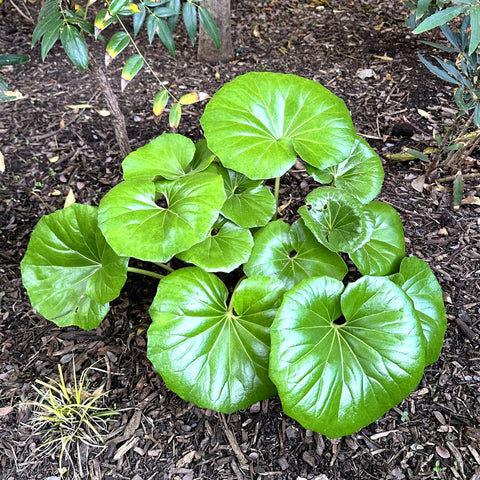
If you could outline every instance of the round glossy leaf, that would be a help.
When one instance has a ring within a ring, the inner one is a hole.
[[[148,357],[162,377],[168,387],[184,399],[202,407],[228,413],[247,407],[255,402],[275,395],[276,390],[268,376],[268,359],[270,347],[269,329],[284,294],[281,283],[266,277],[257,277],[243,280],[232,296],[231,305],[227,306],[228,290],[218,277],[195,267],[177,270],[160,281],[158,291],[150,310],[153,322],[148,331]]]
[[[41,315],[61,326],[76,325],[84,329],[94,329],[102,320],[109,310],[109,302],[117,297],[126,280],[128,258],[117,256],[106,242],[97,226],[97,208],[79,204],[74,204],[67,208],[42,217],[33,232],[25,255],[21,263],[22,279],[33,306]]]
[[[327,275],[342,281],[348,270],[346,264],[338,254],[329,250],[319,243],[313,235],[305,226],[301,219],[290,226],[282,221],[273,221],[255,233],[252,254],[243,268],[247,276],[264,275],[281,280],[288,290],[308,277]]]
[[[426,341],[426,355],[425,362],[426,366],[431,364],[438,360],[440,354],[447,325],[445,307],[443,301],[442,291],[438,282],[427,263],[416,257],[404,258],[400,266],[400,272],[390,278],[403,289],[413,302],[415,310],[420,321],[421,325]]]
[[[174,181],[154,182],[139,180],[128,180],[114,187],[101,201],[99,211],[99,225],[108,242],[118,254],[131,256],[144,260],[156,262],[166,262],[174,255],[191,247],[205,238],[219,214],[220,209],[225,199],[222,176],[200,173],[194,176],[187,176]],[[157,206],[156,201],[164,202],[164,206]]]
[[[303,206],[298,210],[306,225],[320,242],[329,249],[333,251],[351,252],[357,250],[369,240],[373,230],[373,221],[362,203],[350,194],[331,187],[321,187],[311,192],[306,198],[306,206]]]
[[[220,159],[224,166],[240,172],[253,179],[263,179],[282,176],[294,163],[298,155],[313,166],[323,168],[337,163],[351,151],[355,136],[353,125],[348,111],[344,102],[318,83],[293,75],[264,72],[252,72],[238,77],[225,85],[214,95],[207,105],[201,122],[209,147]]]
[[[424,365],[424,339],[411,302],[404,292],[392,282],[382,277],[364,277],[344,289],[342,282],[328,277],[315,277],[304,281],[285,294],[284,300],[271,329],[270,375],[278,389],[284,411],[306,428],[320,432],[331,438],[348,435],[376,420],[388,410],[406,397],[420,381]]]
[[[220,164],[215,167],[223,178],[227,198],[222,208],[222,215],[229,219],[238,225],[245,228],[251,228],[266,225],[274,215],[276,208],[275,198],[269,189],[264,186],[262,181],[252,180],[240,173],[224,168]]]
[[[353,147],[348,156],[339,164],[320,170],[306,163],[307,172],[319,183],[330,183],[337,188],[344,190],[354,196],[363,203],[367,203],[371,201],[380,193],[384,177],[384,172],[381,160],[374,150],[361,137],[357,137]]]
[[[374,225],[370,240],[361,247],[353,252],[349,253],[351,259],[363,275],[389,275],[398,271],[400,263],[405,256],[405,243],[402,223],[398,214],[394,208],[383,202],[374,201],[365,206],[365,208],[373,219]]]
[[[178,258],[184,261],[192,263],[200,267],[209,272],[230,272],[247,261],[250,255],[253,245],[253,239],[249,230],[238,226],[230,222],[227,222],[218,228],[214,228],[203,241],[195,245],[188,250],[177,255]]]
[[[165,133],[151,141],[144,146],[129,154],[122,163],[124,180],[139,179],[153,180],[155,177],[160,176],[167,180],[173,180],[185,175],[188,167],[194,156],[195,150],[195,145],[191,140],[179,134],[171,134]]]

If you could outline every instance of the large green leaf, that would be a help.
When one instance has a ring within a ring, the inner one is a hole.
[[[304,281],[285,294],[284,300],[271,328],[270,376],[278,388],[284,411],[306,428],[320,432],[332,438],[348,435],[376,420],[389,409],[406,397],[420,381],[424,365],[424,339],[411,301],[397,285],[384,277],[364,277],[344,289],[342,282],[328,277],[315,277]]]
[[[342,101],[318,83],[297,76],[265,72],[261,73],[253,72],[238,77],[217,91],[207,105],[201,122],[209,147],[220,159],[224,166],[240,172],[253,179],[262,179],[280,176],[293,165],[298,155],[313,166],[321,168],[336,164],[348,155],[355,139],[355,133],[348,110]]]
[[[204,239],[218,216],[225,197],[221,176],[202,172],[194,176],[186,176],[174,181],[154,182],[139,179],[125,181],[114,187],[100,202],[99,215],[99,225],[107,240],[114,250],[121,255],[131,256],[144,260],[156,262],[165,262],[176,254],[189,248]],[[155,201],[166,202],[158,207]]]
[[[370,214],[374,221],[373,231],[370,240],[361,247],[353,252],[349,253],[350,258],[355,264],[361,273],[365,275],[389,275],[397,272],[401,262],[405,255],[405,243],[402,223],[398,214],[394,208],[384,202],[374,201],[364,207]]]
[[[241,227],[223,219],[219,224],[215,223],[214,227],[203,241],[195,245],[188,250],[176,255],[180,259],[200,267],[209,272],[230,272],[247,261],[252,250],[253,244],[253,239],[249,230]]]
[[[186,175],[187,168],[194,156],[195,152],[195,145],[190,139],[179,134],[172,134],[166,133],[154,139],[144,146],[129,154],[122,163],[124,180],[137,179],[146,179],[153,180],[156,176],[160,176],[167,180],[172,180]]]
[[[427,263],[416,257],[404,258],[400,266],[400,272],[390,278],[398,285],[399,285],[412,300],[426,340],[426,345],[425,366],[429,365],[435,362],[439,358],[447,325],[445,307],[443,301],[442,291],[438,282]]]
[[[290,226],[282,221],[276,221],[270,223],[254,234],[254,247],[248,261],[244,266],[244,271],[248,276],[263,275],[282,280],[287,290],[309,277],[327,275],[342,281],[348,270],[346,264],[338,254],[329,250],[319,243],[310,231],[305,227],[304,222],[300,219]]]
[[[258,180],[252,180],[240,173],[225,168],[220,165],[216,165],[216,169],[223,177],[225,188],[227,198],[222,208],[222,215],[229,219],[238,225],[247,228],[251,228],[266,225],[271,219],[275,213],[276,207],[275,198],[269,189],[264,186],[262,181]]]
[[[370,238],[373,231],[373,219],[363,204],[354,197],[346,192],[330,187],[321,187],[311,192],[306,198],[306,205],[299,208],[299,212],[306,225],[320,242],[329,249],[333,251],[352,252],[364,245]]]
[[[306,163],[306,170],[314,179],[320,183],[332,183],[332,186],[346,191],[354,196],[363,203],[367,203],[372,200],[380,193],[384,177],[384,172],[381,160],[374,150],[361,137],[357,137],[354,145],[348,156],[339,164],[320,170]]]
[[[128,258],[117,256],[107,243],[97,226],[97,208],[79,204],[74,204],[67,208],[42,217],[33,232],[25,255],[21,263],[22,279],[33,306],[41,315],[61,326],[76,325],[84,329],[96,328],[110,309],[108,303],[117,297],[126,280]]]
[[[148,331],[148,357],[162,377],[168,387],[184,399],[202,407],[228,413],[247,407],[257,401],[272,397],[277,391],[268,376],[268,359],[270,347],[269,328],[282,299],[283,288],[280,282],[266,277],[256,277],[243,280],[233,294],[231,301],[227,306],[228,290],[219,278],[196,267],[178,270],[161,280],[156,296],[149,311],[153,321]]]

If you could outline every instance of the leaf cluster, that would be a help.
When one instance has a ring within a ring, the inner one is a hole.
[[[173,32],[181,16],[192,46],[195,40],[199,20],[218,48],[220,47],[220,35],[210,12],[201,4],[202,0],[140,0],[133,2],[126,0],[110,0],[106,2],[107,8],[102,8],[95,12],[95,17],[90,20],[89,9],[94,2],[85,0],[79,3],[66,2],[66,6],[62,0],[45,0],[39,14],[37,25],[33,33],[32,46],[41,41],[41,55],[44,60],[53,46],[59,39],[67,55],[74,65],[80,69],[85,69],[89,66],[88,48],[85,35],[103,39],[101,33],[112,24],[120,25],[120,30],[114,33],[106,47],[106,60],[107,64],[131,44],[141,29],[145,27],[150,44],[157,35],[171,54],[175,56],[175,47]],[[133,55],[127,60],[121,78],[128,82],[139,72],[144,63],[142,55]],[[126,29],[123,23],[127,18],[131,18],[133,35]]]
[[[196,143],[178,134],[164,134],[127,156],[122,164],[124,180],[106,193],[98,208],[77,204],[43,217],[35,228],[21,266],[23,281],[35,309],[57,324],[94,328],[101,322],[125,282],[130,257],[159,264],[168,274],[162,277],[149,312],[153,322],[148,331],[148,357],[171,390],[197,405],[228,413],[279,393],[286,412],[305,426],[333,437],[344,436],[371,422],[401,400],[419,383],[424,367],[438,359],[445,330],[445,314],[440,287],[428,265],[417,257],[405,258],[405,244],[401,219],[390,205],[374,200],[381,190],[384,174],[379,156],[356,133],[345,103],[318,83],[297,76],[269,73],[248,73],[223,86],[207,104],[201,123],[206,139]],[[275,177],[275,184],[301,157],[309,173],[320,185],[307,196],[293,225],[275,219],[278,200],[264,182]],[[347,281],[347,256],[363,277],[354,282]],[[175,257],[186,264],[174,272],[170,262]],[[243,275],[235,286],[227,280]]]

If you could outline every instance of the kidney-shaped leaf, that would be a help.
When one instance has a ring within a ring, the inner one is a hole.
[[[245,228],[251,228],[266,225],[271,219],[275,213],[276,205],[275,198],[269,189],[264,186],[262,181],[256,180],[252,180],[240,173],[225,168],[220,165],[216,165],[216,170],[222,175],[224,182],[225,190],[227,198],[222,208],[222,215],[229,219],[238,225]]]
[[[348,155],[351,150],[355,137],[352,121],[344,102],[321,85],[313,81],[293,75],[265,72],[252,72],[238,77],[225,85],[213,95],[206,107],[201,122],[209,147],[220,159],[224,166],[240,172],[253,179],[263,179],[281,176],[293,165],[298,155],[313,166],[323,168],[338,163]]]
[[[156,296],[149,311],[153,321],[148,331],[148,357],[162,377],[168,387],[184,399],[202,407],[228,413],[247,407],[257,401],[272,397],[277,391],[268,376],[268,359],[270,347],[269,329],[284,294],[281,283],[266,277],[257,277],[244,280],[235,291],[232,297],[231,304],[227,307],[228,290],[219,278],[196,267],[178,270],[161,280]]]
[[[263,275],[281,280],[288,290],[308,277],[327,275],[342,281],[348,270],[346,264],[338,254],[329,250],[319,243],[313,235],[305,226],[302,220],[298,220],[291,226],[281,221],[271,222],[254,234],[254,247],[251,255],[244,267],[244,271],[248,276]]]
[[[284,411],[306,428],[320,432],[331,438],[347,435],[376,420],[388,410],[406,397],[420,381],[424,365],[424,339],[411,302],[402,290],[390,280],[380,277],[364,277],[344,289],[342,282],[328,277],[315,277],[304,281],[285,294],[284,300],[271,329],[270,374],[279,392]]]
[[[189,262],[211,272],[230,272],[248,260],[253,246],[253,239],[249,230],[227,221],[217,227],[217,224],[203,241],[195,245],[188,250],[177,255],[178,258],[184,261]]]
[[[119,184],[106,194],[100,203],[99,214],[99,225],[108,242],[118,254],[131,256],[144,260],[156,262],[165,262],[176,254],[189,248],[204,239],[217,218],[225,197],[221,176],[202,172],[194,176],[187,176],[174,181],[155,182],[140,180],[128,180]]]
[[[339,164],[320,170],[306,163],[306,170],[314,179],[320,183],[332,183],[332,186],[346,191],[355,197],[363,203],[367,203],[372,200],[380,193],[384,177],[384,172],[381,160],[374,150],[360,137],[357,138],[351,151],[345,159]]]
[[[428,264],[417,257],[404,258],[400,266],[400,272],[390,278],[398,285],[399,285],[412,300],[426,340],[426,346],[425,365],[427,366],[438,360],[440,354],[447,325],[445,307],[443,301],[442,290]]]
[[[33,306],[41,315],[61,326],[76,325],[84,329],[96,328],[110,309],[108,303],[117,297],[126,280],[128,258],[117,256],[106,242],[97,226],[97,208],[79,204],[74,204],[67,208],[42,217],[33,232],[25,255],[21,263],[22,279]]]
[[[299,208],[299,212],[306,225],[320,242],[329,249],[333,251],[352,252],[364,245],[370,239],[373,229],[373,221],[369,213],[361,202],[346,192],[330,187],[321,187],[311,192],[306,198],[306,205]]]
[[[157,175],[167,180],[172,180],[184,176],[188,166],[195,154],[195,145],[190,139],[179,134],[173,134],[165,133],[146,144],[128,155],[122,163],[123,175],[125,180],[135,179],[139,178],[153,180]]]
[[[374,222],[373,231],[370,240],[354,252],[348,253],[351,259],[363,275],[389,275],[397,272],[401,262],[405,255],[405,243],[402,223],[398,214],[394,208],[384,202],[374,201],[364,207],[369,212]]]

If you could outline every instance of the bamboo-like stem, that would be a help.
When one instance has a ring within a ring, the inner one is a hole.
[[[158,274],[157,273],[146,270],[133,267],[129,267],[128,266],[127,271],[133,273],[141,274],[155,278],[160,279],[164,278],[164,275]]]
[[[278,219],[277,218],[277,214],[279,205],[279,197],[280,181],[280,177],[276,177],[275,180],[274,195],[276,207],[275,212],[273,219],[274,220]]]

